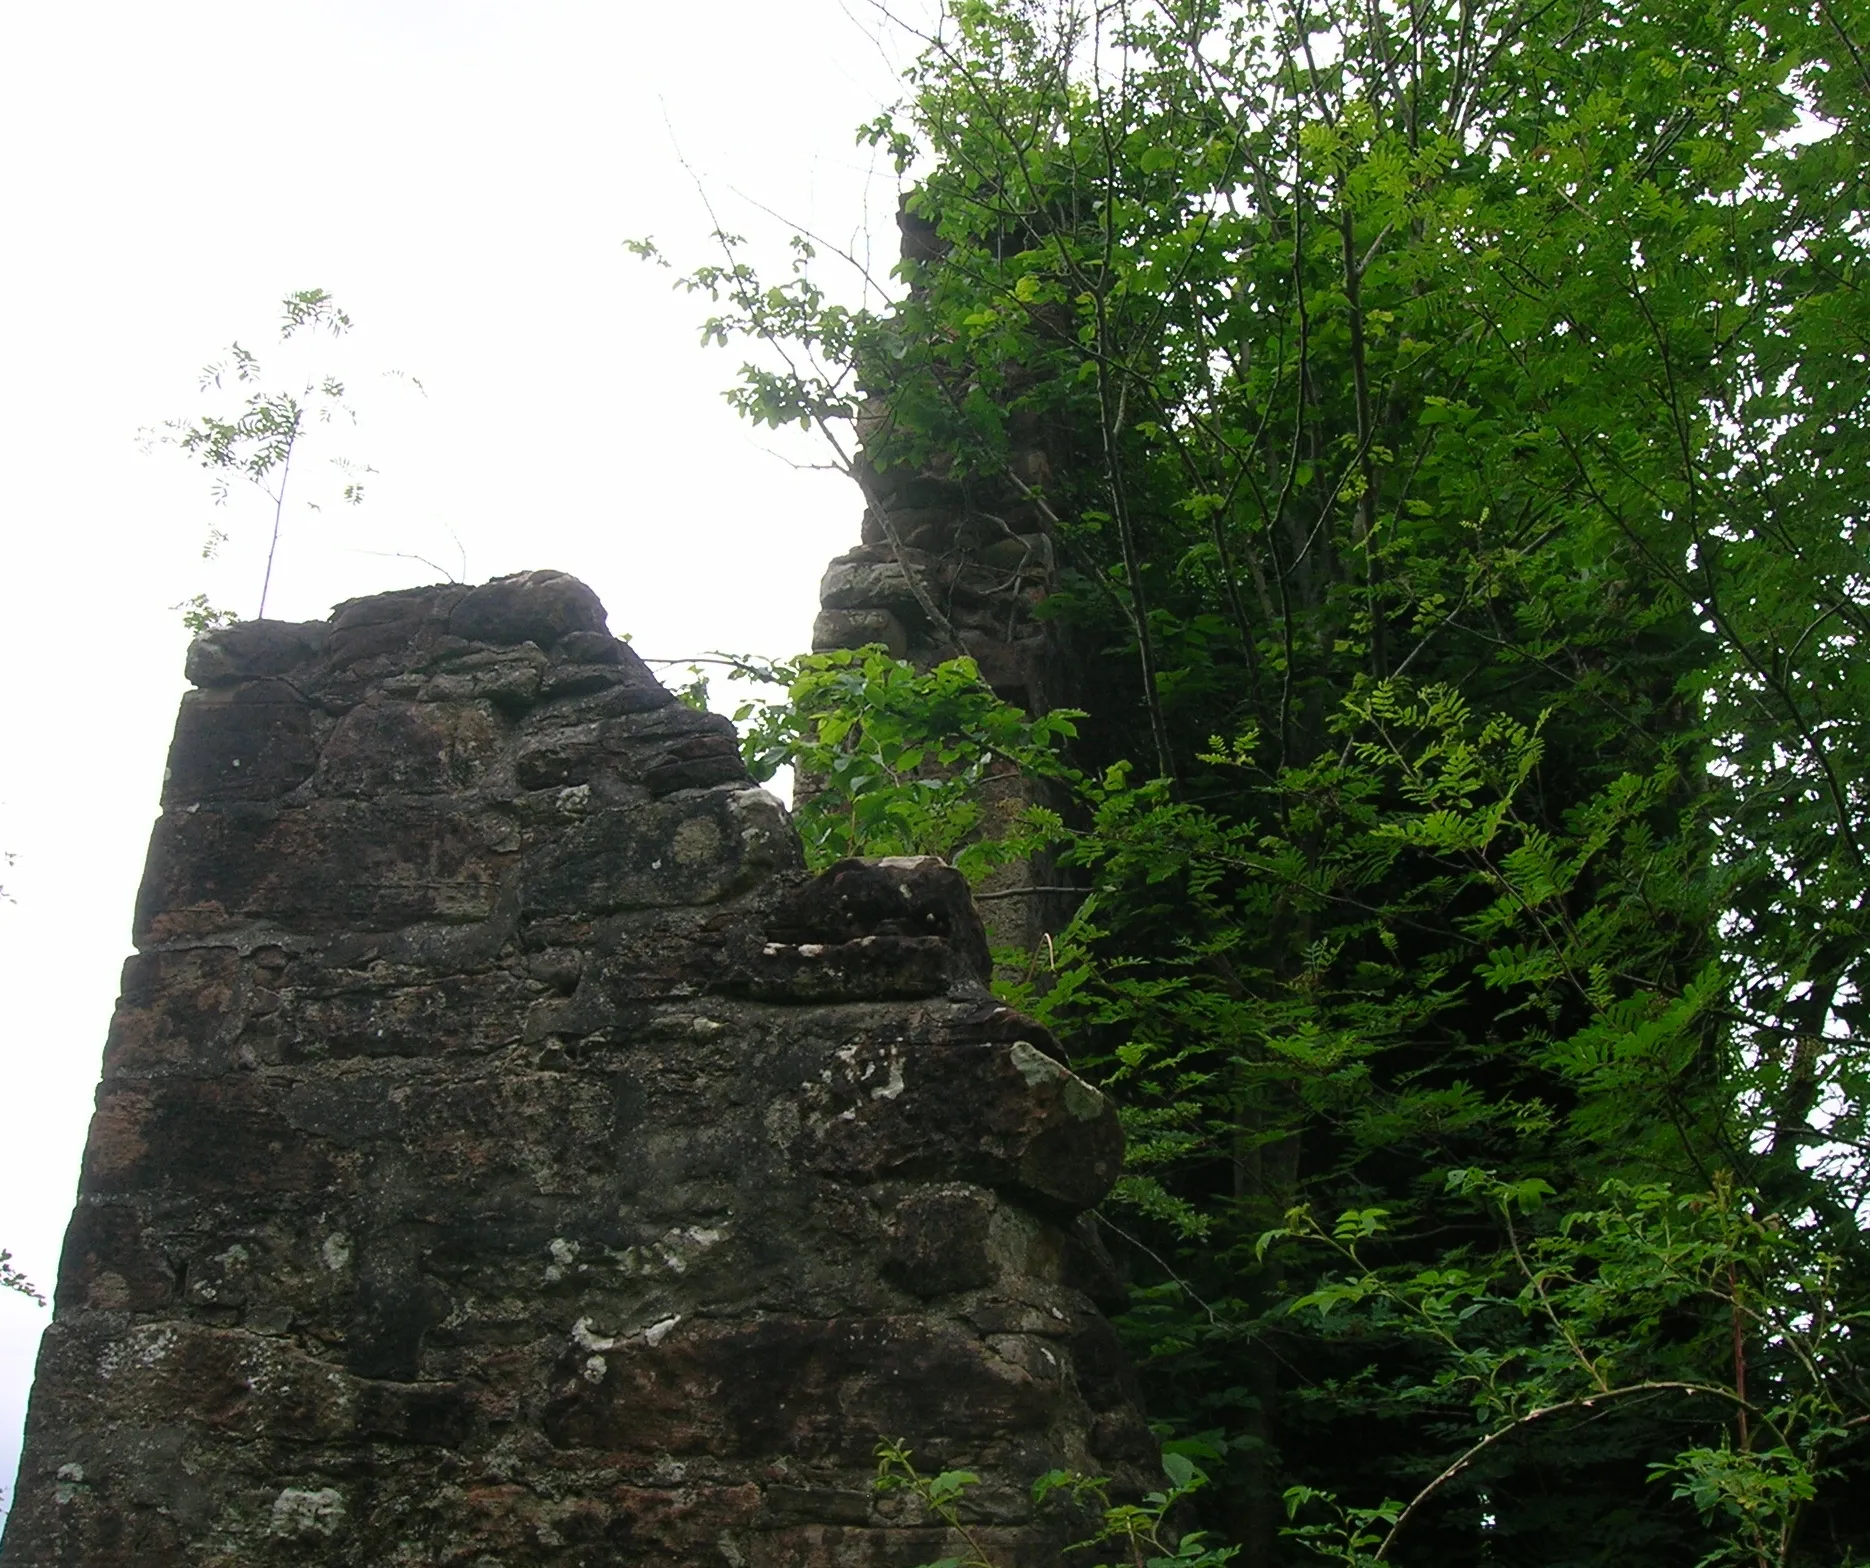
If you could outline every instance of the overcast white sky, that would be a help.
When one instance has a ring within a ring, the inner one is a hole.
[[[907,44],[879,42],[865,1],[725,0],[690,7],[638,0],[114,0],[0,7],[0,665],[0,848],[15,853],[0,910],[0,1242],[44,1286],[53,1278],[181,680],[185,636],[170,606],[198,591],[251,615],[267,519],[248,497],[217,514],[201,474],[173,452],[139,453],[137,430],[203,408],[195,372],[235,336],[269,363],[277,300],[292,288],[329,288],[358,325],[329,361],[362,390],[361,422],[339,448],[380,470],[359,513],[289,516],[268,613],[321,618],[337,600],[438,576],[387,551],[425,555],[472,579],[549,565],[584,577],[647,656],[725,648],[783,654],[806,644],[824,561],[856,540],[860,504],[844,479],[790,468],[736,421],[717,396],[738,360],[696,347],[700,307],[623,251],[623,238],[651,233],[671,252],[704,260],[707,222],[670,132],[735,227],[779,238],[737,190],[847,243],[870,227],[885,267],[893,249],[894,177],[853,144],[852,128],[892,97]],[[10,1484],[42,1312],[0,1294],[0,1480]],[[220,562],[199,560],[204,532],[217,522],[233,536]],[[386,367],[420,376],[426,399],[364,374]]]

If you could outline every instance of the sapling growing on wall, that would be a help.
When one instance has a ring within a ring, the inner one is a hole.
[[[239,401],[231,408],[168,420],[155,439],[188,455],[211,474],[211,495],[216,507],[226,506],[243,483],[260,491],[270,508],[268,543],[255,616],[264,617],[290,500],[316,513],[322,502],[307,494],[303,472],[308,438],[321,427],[358,422],[343,379],[336,374],[312,372],[290,378],[283,387],[270,384],[259,356],[236,341],[200,372],[200,390],[233,393]],[[279,342],[286,343],[303,333],[340,339],[352,330],[352,320],[327,290],[312,288],[290,292],[281,302]],[[355,458],[337,452],[325,458],[338,475],[337,503],[353,507],[364,501],[365,478],[376,470]],[[179,605],[185,625],[196,634],[239,618],[235,611],[214,604],[201,592]],[[210,528],[202,548],[202,559],[215,559],[230,535],[218,525]]]

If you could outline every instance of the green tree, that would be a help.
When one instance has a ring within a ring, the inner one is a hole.
[[[270,505],[270,534],[255,616],[264,617],[289,496],[301,496],[305,485],[293,486],[295,461],[302,466],[307,439],[318,427],[357,422],[343,380],[334,374],[312,373],[285,390],[269,390],[259,357],[236,341],[200,372],[200,390],[232,391],[239,400],[227,410],[167,421],[155,439],[180,451],[210,473],[214,505],[226,506],[238,483],[258,489]],[[279,340],[285,344],[304,331],[340,339],[352,329],[352,319],[325,289],[304,289],[287,294],[282,301]],[[326,459],[339,473],[338,502],[346,506],[362,504],[366,479],[374,469],[339,453]],[[196,633],[238,619],[233,611],[212,605],[204,593],[179,606],[186,626]],[[213,559],[229,536],[218,526],[209,530],[202,552],[203,559]],[[301,504],[315,513],[322,504],[307,497]]]
[[[1047,610],[1092,648],[1073,754],[1025,755],[1070,801],[1030,823],[1088,894],[1041,978],[1023,993],[1127,1107],[1133,1155],[1110,1222],[1132,1242],[1140,1285],[1128,1323],[1164,1420],[1227,1445],[1218,1518],[1252,1564],[1301,1559],[1312,1548],[1434,1562],[1843,1561],[1870,1550],[1870,1524],[1849,1497],[1859,1411],[1848,1335],[1865,1302],[1862,1008],[1866,559],[1865,15],[1854,5],[1251,4],[1164,0],[1083,12],[984,0],[952,6],[928,35],[902,107],[864,132],[917,172],[906,206],[927,237],[897,305],[871,313],[829,305],[802,242],[794,277],[767,287],[735,250],[689,279],[720,304],[707,335],[757,345],[734,398],[754,419],[862,429],[865,461],[1013,488],[1046,517],[1071,571]],[[923,744],[864,682],[840,715],[803,690],[795,744],[859,756],[868,713],[901,752]],[[857,766],[866,790],[814,797],[807,816],[860,831],[931,785]],[[1656,1214],[1725,1215],[1689,1267],[1660,1241]],[[1012,462],[1017,432],[1041,429],[1052,462],[1042,483]],[[1348,1510],[1336,1524],[1286,1520],[1286,1495]],[[1601,1287],[1613,1235],[1626,1305]]]

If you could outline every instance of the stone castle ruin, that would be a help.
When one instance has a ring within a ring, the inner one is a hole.
[[[1117,1175],[1122,1143],[1113,1108],[1071,1072],[1056,1041],[991,996],[983,928],[960,876],[936,861],[847,862],[810,878],[783,808],[746,777],[727,721],[683,707],[607,629],[596,597],[571,577],[541,571],[477,587],[430,587],[351,602],[325,623],[236,625],[195,645],[84,1164],[29,1414],[24,1463],[0,1559],[6,1565],[719,1565],[723,1568],[912,1565],[952,1554],[957,1543],[907,1496],[874,1492],[875,1444],[901,1437],[924,1465],[977,1470],[978,1538],[1006,1565],[1056,1562],[1060,1525],[1029,1502],[1030,1481],[1053,1466],[1108,1473],[1150,1463],[1151,1446],[1103,1306],[1121,1299],[1086,1214]],[[821,642],[903,635],[890,560],[846,559]],[[991,540],[1008,593],[1027,593],[1035,545]]]

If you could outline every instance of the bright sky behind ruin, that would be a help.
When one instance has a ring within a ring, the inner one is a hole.
[[[10,7],[0,25],[0,193],[6,233],[0,585],[8,709],[0,736],[0,886],[0,1243],[41,1287],[51,1288],[174,715],[187,637],[172,606],[196,593],[252,615],[270,515],[256,495],[212,507],[205,475],[173,451],[140,452],[138,430],[205,409],[196,373],[235,337],[272,367],[278,299],[294,288],[328,288],[358,325],[343,345],[293,361],[342,369],[356,392],[361,422],[327,447],[376,467],[359,511],[288,512],[268,614],[322,618],[335,601],[440,577],[418,555],[469,581],[540,566],[581,575],[645,656],[675,658],[716,648],[784,655],[806,644],[824,561],[856,541],[859,503],[845,479],[793,466],[812,451],[741,426],[719,397],[739,358],[696,346],[703,306],[625,252],[624,239],[652,234],[678,261],[706,261],[709,223],[685,157],[728,223],[778,258],[784,231],[745,197],[850,247],[873,239],[880,269],[893,255],[895,178],[852,134],[894,96],[907,45],[881,43],[865,0],[732,0],[690,8],[628,0],[351,0],[69,4]],[[10,1487],[36,1340],[48,1314],[0,1293],[0,1479]],[[211,526],[231,535],[218,561],[199,556]],[[375,374],[390,368],[421,378],[426,396]]]

